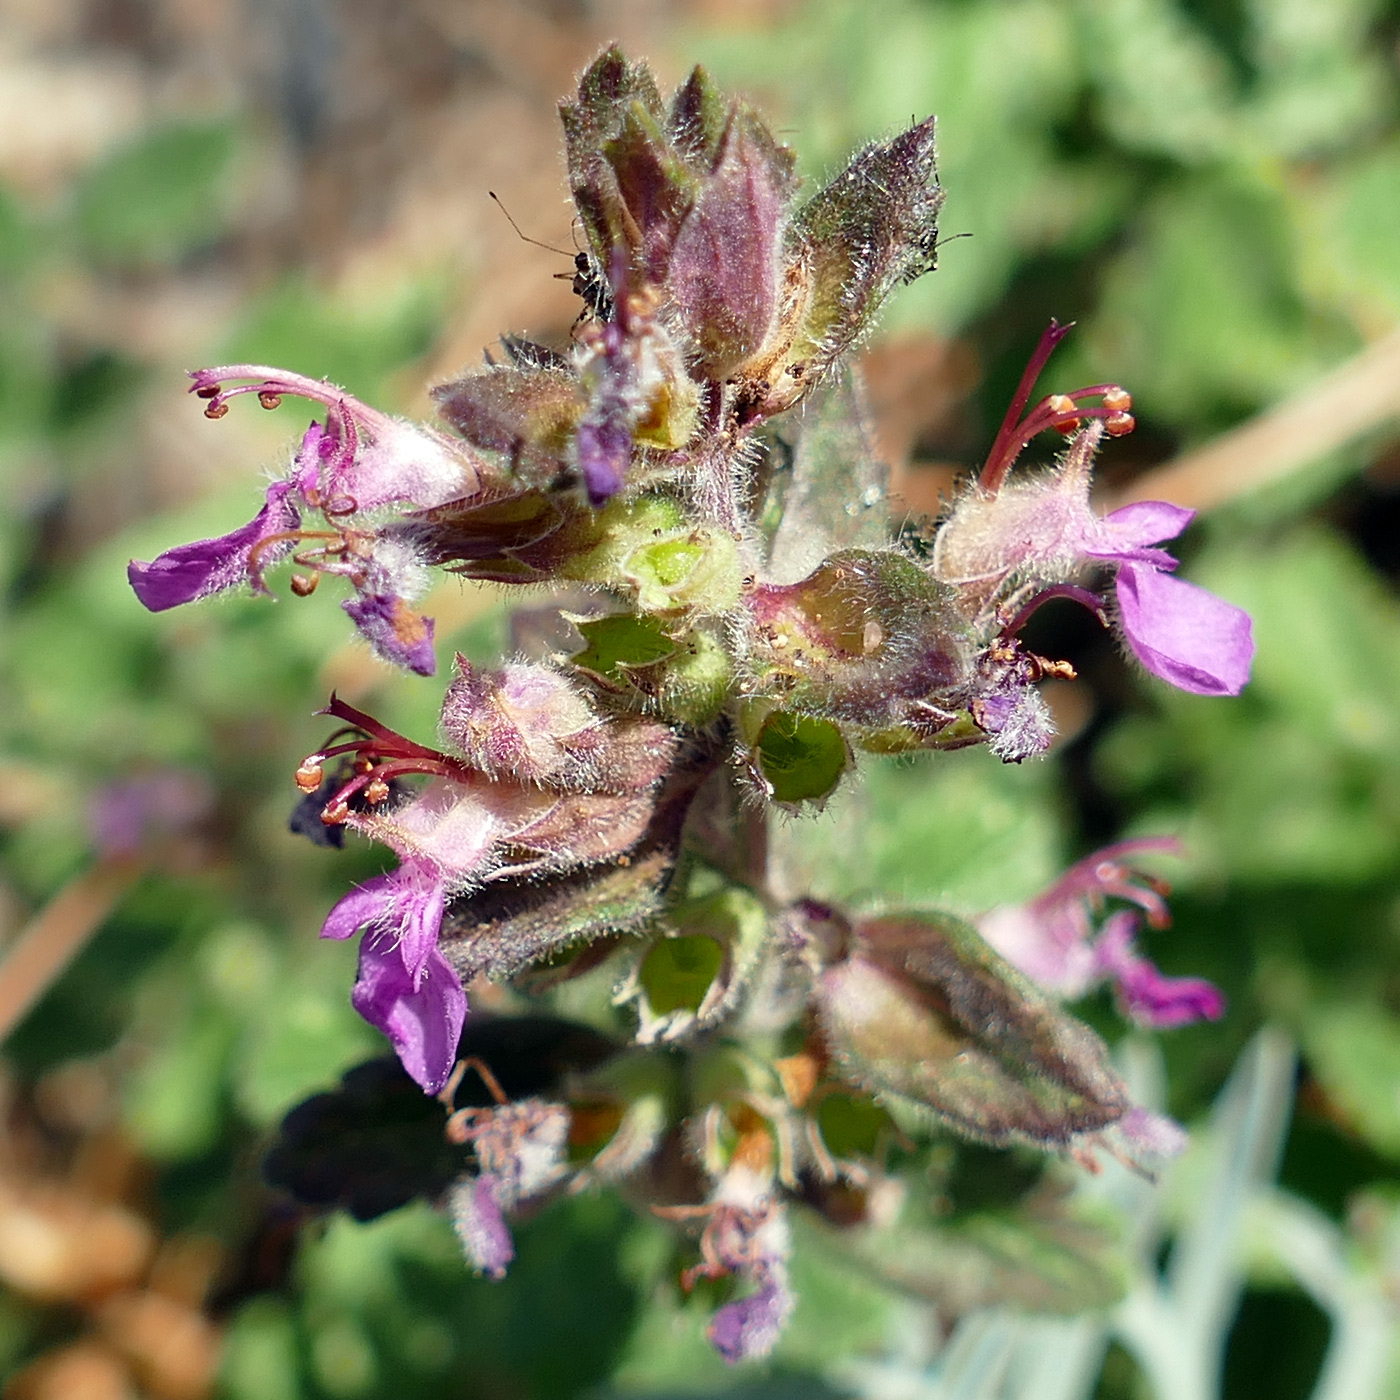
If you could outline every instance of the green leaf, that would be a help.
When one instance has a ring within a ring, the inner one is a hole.
[[[1400,1028],[1393,1014],[1372,1003],[1329,1003],[1309,1011],[1303,1023],[1303,1045],[1308,1064],[1349,1125],[1358,1130],[1375,1149],[1400,1160]]]
[[[233,132],[226,125],[180,125],[157,130],[119,152],[85,176],[77,188],[75,215],[80,234],[92,255],[101,261],[158,262],[173,259],[217,233],[223,225],[227,200],[225,182],[234,149]]]

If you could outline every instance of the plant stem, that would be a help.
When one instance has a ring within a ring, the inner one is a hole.
[[[100,928],[118,902],[145,869],[144,861],[126,859],[101,859],[71,881],[28,923],[0,962],[0,1041],[4,1040],[55,981],[80,950]]]
[[[1197,509],[1209,509],[1284,477],[1393,418],[1400,417],[1400,327],[1375,342],[1294,397],[1272,407],[1199,448],[1144,474],[1106,504],[1112,509],[1142,500],[1166,500]]]

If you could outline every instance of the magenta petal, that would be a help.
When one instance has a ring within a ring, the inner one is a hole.
[[[410,867],[404,866],[397,872],[401,877],[399,897],[394,910],[397,926],[385,931],[393,935],[401,961],[417,986],[424,978],[431,958],[437,948],[446,902],[446,891],[434,872],[430,878],[413,877]],[[376,938],[374,931],[368,931],[365,938]]]
[[[710,1342],[725,1360],[732,1363],[769,1354],[779,1337],[793,1306],[792,1296],[780,1278],[770,1276],[755,1294],[725,1304],[715,1313],[707,1332]]]
[[[1173,539],[1180,535],[1195,517],[1196,511],[1165,502],[1145,501],[1128,505],[1103,517],[1100,524],[1108,541],[1119,543],[1125,552]],[[1109,555],[1109,550],[1095,550],[1090,553]]]
[[[273,544],[261,551],[253,568],[251,554],[257,544],[299,527],[300,515],[288,499],[293,483],[276,482],[267,489],[265,506],[250,523],[227,535],[181,546],[165,552],[149,563],[132,560],[128,567],[128,579],[139,600],[149,611],[158,612],[226,590],[248,580],[256,590],[263,591],[261,571],[295,546],[291,539]]]
[[[361,943],[359,973],[351,998],[356,1011],[389,1038],[405,1070],[428,1094],[435,1094],[443,1088],[455,1064],[459,1040],[467,1009],[466,994],[457,975],[435,947],[427,958],[422,980],[416,985],[396,947],[385,948],[369,937]]]
[[[1148,671],[1182,690],[1201,695],[1237,695],[1249,679],[1254,646],[1249,615],[1200,587],[1162,573],[1149,566],[1128,561],[1118,571],[1116,586],[1122,629],[1131,650]]]
[[[346,939],[362,929],[378,922],[388,913],[394,902],[398,872],[394,871],[372,878],[343,896],[331,909],[324,922],[320,934],[321,938]]]
[[[449,1192],[448,1205],[454,1227],[466,1256],[476,1270],[494,1279],[503,1278],[515,1252],[512,1238],[499,1201],[494,1177],[483,1175],[458,1179]]]
[[[1225,997],[1213,984],[1198,978],[1178,978],[1165,976],[1148,960],[1135,951],[1132,926],[1126,921],[1108,924],[1094,947],[1101,970],[1115,981],[1126,1014],[1143,1025],[1158,1028],[1173,1028],[1203,1019],[1218,1020],[1225,1012]]]

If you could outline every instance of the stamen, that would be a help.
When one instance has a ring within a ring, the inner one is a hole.
[[[411,741],[334,696],[323,712],[350,721],[350,727],[338,731],[334,738],[345,732],[355,736],[342,743],[332,743],[304,761],[303,768],[323,765],[327,759],[353,754],[353,776],[333,793],[322,812],[322,820],[328,825],[340,824],[350,816],[349,800],[360,792],[369,805],[379,805],[390,797],[392,779],[402,775],[421,775],[443,777],[463,783],[471,782],[476,772],[460,760]]]
[[[1089,609],[1106,627],[1107,621],[1103,599],[1097,594],[1080,586],[1067,583],[1052,585],[1042,590],[1033,597],[1012,617],[1001,627],[1002,637],[1013,637],[1022,630],[1031,617],[1041,606],[1055,598],[1067,598]]]
[[[278,545],[305,540],[320,539],[339,541],[343,539],[342,533],[329,531],[310,531],[298,529],[278,532],[256,542],[249,551],[246,568],[249,578],[261,584],[263,565],[262,560],[268,551]],[[318,566],[305,560],[299,555],[296,560],[314,569]]]
[[[1129,411],[1132,401],[1127,391],[1117,384],[1094,385],[1065,394],[1049,395],[1022,417],[1040,373],[1054,349],[1073,325],[1061,326],[1054,320],[1043,334],[1023,374],[977,481],[983,493],[996,495],[1021,451],[1037,434],[1053,428],[1070,435],[1078,431],[1084,418],[1101,418],[1109,435],[1120,436],[1132,431],[1135,423]],[[1085,399],[1101,398],[1102,408],[1084,408],[1080,406]]]

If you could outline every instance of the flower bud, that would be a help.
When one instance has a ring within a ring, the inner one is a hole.
[[[906,721],[922,703],[963,683],[973,651],[965,622],[953,605],[953,590],[934,580],[910,560],[893,551],[847,550],[834,555],[804,580],[790,585],[758,584],[745,597],[750,624],[747,661],[759,692],[781,697],[790,708],[880,730]]]
[[[577,375],[565,369],[498,366],[432,389],[439,413],[476,447],[504,454],[514,475],[528,484],[548,485],[566,469],[570,440],[586,405]]]
[[[830,1049],[852,1082],[867,1090],[930,1109],[941,1122],[967,1136],[995,1145],[1025,1142],[1045,1148],[1062,1147],[1121,1118],[1131,1106],[1125,1089],[1109,1066],[1107,1048],[1093,1031],[1065,1013],[997,954],[967,924],[943,914],[899,914],[858,923],[853,952],[821,973],[817,993],[819,1019]]]

